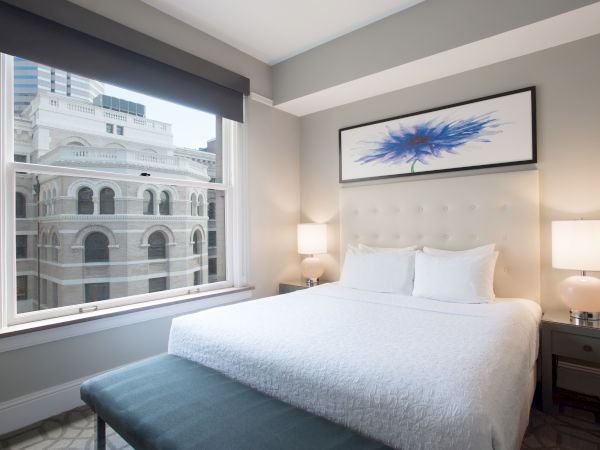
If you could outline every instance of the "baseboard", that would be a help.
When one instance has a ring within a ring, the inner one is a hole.
[[[0,435],[16,430],[83,404],[79,395],[79,389],[82,382],[89,377],[85,378],[76,380],[29,394],[15,399],[0,403]]]
[[[48,388],[0,403],[0,435],[12,432],[40,421],[69,410],[75,408],[84,404],[80,397],[80,386],[86,380],[109,371],[107,370],[59,385]]]

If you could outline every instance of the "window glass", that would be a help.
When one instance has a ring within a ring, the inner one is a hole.
[[[153,215],[154,213],[154,196],[153,192],[149,190],[145,190],[143,194],[143,214],[146,215]]]
[[[149,281],[148,292],[153,293],[151,292],[156,292],[163,291],[167,289],[167,278],[165,277],[161,277],[157,278],[153,278],[149,279]]]
[[[169,215],[170,213],[170,198],[169,194],[165,191],[161,191],[160,196],[159,211],[160,215]]]
[[[25,195],[19,192],[17,192],[15,196],[16,204],[16,218],[26,218],[26,199]]]
[[[107,235],[101,232],[91,232],[85,239],[85,263],[96,262],[109,262],[109,241]]]
[[[103,188],[100,192],[100,214],[115,214],[115,203],[114,199],[115,195],[113,190],[110,188]]]
[[[17,235],[16,238],[16,258],[18,259],[27,258],[27,236],[25,235]]]
[[[94,210],[93,193],[92,189],[88,187],[84,187],[78,190],[78,196],[78,211],[77,209],[78,214],[93,214]],[[44,205],[44,215],[46,215],[46,205]]]
[[[184,288],[226,280],[225,204],[226,186],[216,186],[212,190],[197,182],[222,182],[222,120],[212,115],[23,59],[15,59],[14,71],[15,81],[12,87],[14,96],[14,160],[23,163],[16,175],[16,184],[8,189],[15,198],[15,211],[7,219],[15,220],[16,270],[18,303],[11,311],[22,313],[68,307],[74,314],[84,302],[138,298],[150,292]],[[36,173],[36,165],[45,165],[44,173]],[[38,77],[27,78],[34,69]]]
[[[160,231],[156,231],[149,235],[148,242],[148,259],[166,259],[166,238],[164,233]]]
[[[85,286],[85,301],[86,303],[110,299],[110,283],[86,283]]]

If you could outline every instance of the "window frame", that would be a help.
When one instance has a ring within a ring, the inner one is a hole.
[[[243,124],[221,117],[222,123],[222,183],[155,177],[151,181],[156,184],[210,189],[224,192],[225,226],[225,280],[197,286],[191,286],[88,303],[82,303],[38,311],[17,314],[16,286],[17,262],[15,255],[16,214],[6,214],[4,220],[0,220],[0,252],[11,257],[0,269],[0,331],[14,326],[49,319],[59,319],[89,312],[92,306],[97,312],[134,304],[156,301],[168,302],[178,298],[208,291],[247,286],[249,269],[247,188],[245,190],[247,173],[246,162],[246,131]],[[70,176],[140,183],[144,182],[143,177],[121,173],[115,173],[69,167],[50,166],[30,163],[14,162],[13,56],[0,53],[0,209],[7,211],[15,211],[16,174],[20,172],[60,176]]]

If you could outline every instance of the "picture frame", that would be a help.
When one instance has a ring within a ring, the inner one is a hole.
[[[528,87],[407,114],[347,127],[339,129],[339,182],[343,183],[400,177],[537,163],[536,112],[536,93],[535,86]]]

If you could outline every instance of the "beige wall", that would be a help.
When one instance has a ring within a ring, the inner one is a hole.
[[[557,282],[571,273],[550,268],[550,222],[555,219],[600,217],[600,86],[600,35],[559,47],[403,90],[306,116],[301,119],[301,203],[303,220],[329,222],[330,253],[325,257],[327,278],[335,279],[339,276],[338,179],[338,128],[425,109],[531,85],[538,87],[538,152],[540,176],[542,236],[542,304],[545,309],[563,308],[555,293]]]
[[[262,297],[276,294],[279,281],[299,278],[299,258],[296,247],[296,228],[300,212],[300,192],[299,179],[300,173],[299,152],[300,120],[296,117],[250,99],[247,103],[248,177],[250,183],[248,199],[250,222],[251,283],[255,285],[255,297]]]

